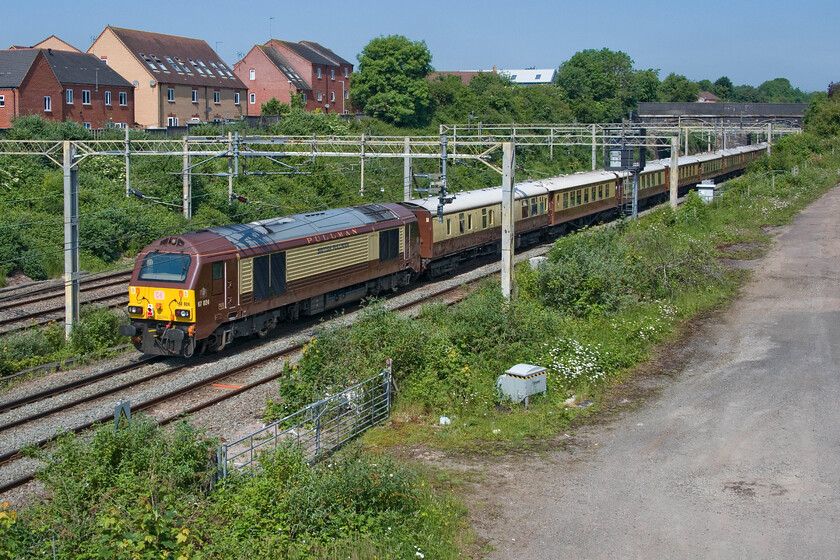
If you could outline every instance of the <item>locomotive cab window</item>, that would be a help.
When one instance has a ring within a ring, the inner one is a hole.
[[[214,262],[212,265],[212,280],[219,280],[223,278],[224,272],[224,263],[220,261],[221,262]]]
[[[396,259],[399,255],[399,237],[400,229],[390,229],[379,233],[379,258],[380,262]]]
[[[178,282],[184,282],[190,269],[191,259],[189,255],[181,253],[171,253],[151,252],[143,260],[138,280],[147,281]]]

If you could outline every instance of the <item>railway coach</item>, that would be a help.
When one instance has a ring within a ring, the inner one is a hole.
[[[243,224],[211,228],[162,238],[146,247],[137,258],[129,287],[129,325],[121,326],[120,333],[130,337],[136,348],[147,354],[191,357],[196,350],[220,350],[235,338],[256,333],[263,336],[281,321],[319,313],[367,296],[408,284],[413,276],[420,271],[420,244],[415,214],[399,204],[370,204],[361,206],[295,215]]]

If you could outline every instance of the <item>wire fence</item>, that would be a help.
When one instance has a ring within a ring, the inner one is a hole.
[[[349,441],[389,417],[392,398],[391,359],[380,374],[367,379],[335,395],[329,396],[238,440],[217,447],[217,483],[235,474],[246,478],[258,473],[260,455],[267,452],[275,452],[280,446],[294,445],[299,447],[304,458],[311,464],[332,453]]]

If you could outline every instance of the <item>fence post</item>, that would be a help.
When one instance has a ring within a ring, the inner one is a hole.
[[[388,358],[386,361],[386,367],[385,374],[386,378],[385,381],[386,411],[386,417],[390,416],[392,393],[391,395],[392,372],[392,359]]]
[[[314,405],[315,415],[316,413],[315,424],[315,448],[314,459],[320,454],[321,422],[321,411],[322,401],[320,401]]]

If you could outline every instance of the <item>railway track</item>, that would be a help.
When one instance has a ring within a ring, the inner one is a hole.
[[[51,284],[33,289],[29,286],[22,288],[7,288],[0,292],[0,334],[5,334],[33,326],[41,326],[63,318],[65,307],[64,300],[64,284]],[[85,278],[80,287],[80,294],[89,293],[89,297],[81,297],[81,304],[104,303],[111,308],[127,305],[126,293],[131,271],[120,271],[101,276]]]
[[[187,407],[178,406],[178,412],[158,419],[158,424],[165,425],[187,414],[192,414],[277,379],[282,375],[282,368],[275,368],[273,372],[249,381],[236,380],[237,376],[248,373],[274,361],[286,358],[302,348],[302,344],[295,344],[199,380],[136,404],[132,404],[132,412],[149,410],[165,403],[182,399],[204,388],[225,382],[226,392]],[[83,404],[97,401],[113,394],[181,372],[188,368],[199,367],[204,364],[192,362],[173,366],[95,393],[0,425],[1,433]],[[59,387],[0,404],[0,415],[21,406],[60,395],[79,387],[117,375],[138,366],[132,364],[99,373]],[[393,310],[404,311],[419,307],[430,299],[445,297],[464,289],[465,283],[437,290],[420,299],[393,306]],[[113,419],[113,412],[67,430],[79,434],[97,424],[109,422]],[[0,494],[21,486],[33,480],[35,475],[32,473],[0,485]],[[4,465],[22,457],[21,447],[0,454],[0,465]],[[59,434],[55,434],[27,445],[41,448],[46,446],[57,438]],[[458,298],[445,302],[450,305],[462,298]]]

